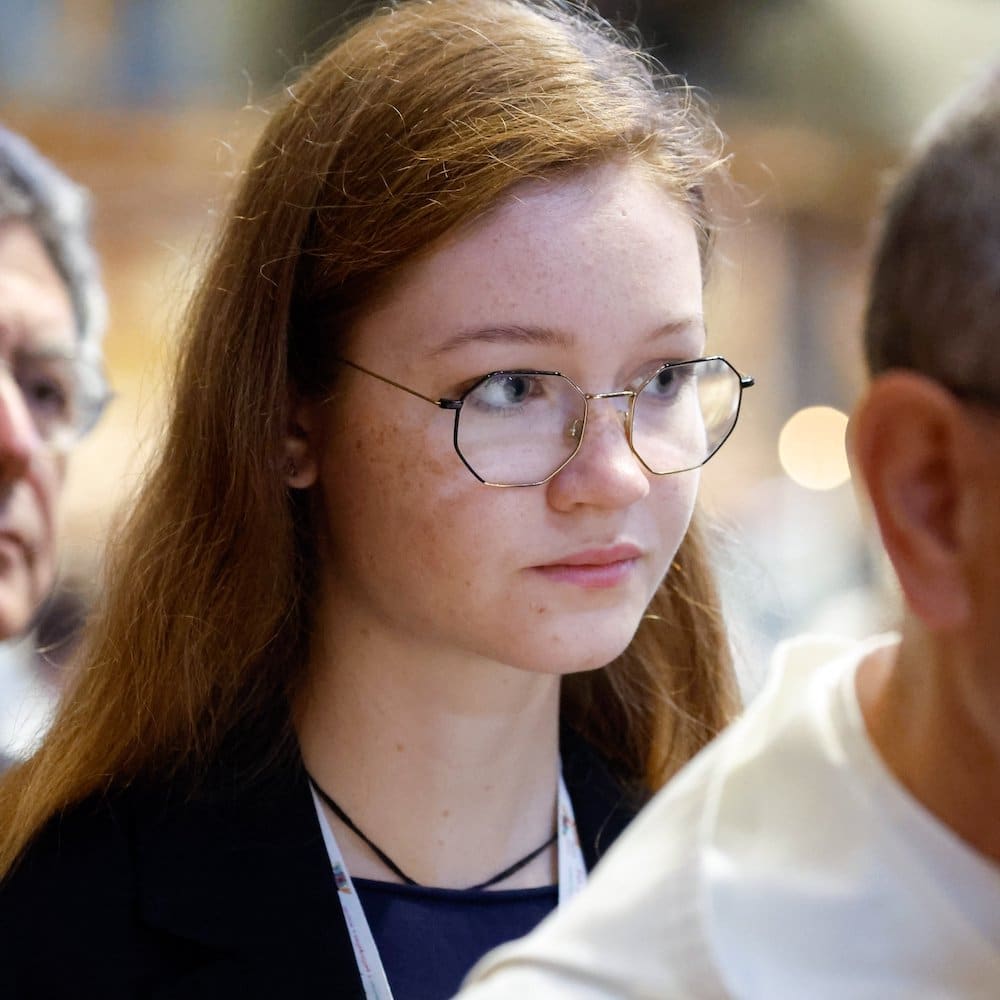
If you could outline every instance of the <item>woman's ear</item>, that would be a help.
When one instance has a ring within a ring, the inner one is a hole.
[[[305,489],[314,485],[318,478],[317,437],[317,426],[315,403],[293,400],[290,407],[288,424],[282,444],[282,475],[288,487],[294,489]]]
[[[960,522],[964,491],[964,448],[969,447],[966,416],[959,401],[932,380],[913,372],[893,371],[877,377],[851,419],[849,437],[854,467],[861,475],[876,518],[884,546],[896,572],[909,609],[931,630],[951,629],[963,623],[972,611]]]

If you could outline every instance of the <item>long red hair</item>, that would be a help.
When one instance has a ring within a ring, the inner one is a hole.
[[[195,775],[241,727],[272,719],[275,751],[293,739],[285,710],[301,679],[312,622],[313,567],[308,514],[300,497],[288,494],[279,464],[290,390],[308,393],[327,385],[339,331],[401,267],[449,230],[480,216],[520,179],[553,176],[612,158],[642,164],[689,211],[706,254],[710,235],[703,189],[722,164],[717,132],[684,82],[667,76],[595,16],[571,4],[494,0],[414,0],[389,6],[356,26],[291,87],[257,143],[190,311],[176,371],[167,434],[130,515],[108,552],[104,593],[90,623],[75,680],[41,749],[0,783],[0,874],[8,869],[49,818],[88,796],[147,775]],[[727,723],[738,704],[729,651],[697,526],[691,528],[634,641],[608,668],[567,678],[563,714],[625,774],[653,790]]]

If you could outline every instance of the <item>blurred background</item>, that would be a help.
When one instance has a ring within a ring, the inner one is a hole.
[[[754,692],[777,639],[805,629],[855,635],[892,625],[896,598],[849,479],[844,450],[845,415],[862,388],[859,328],[867,251],[880,192],[920,120],[1000,52],[1000,0],[600,0],[595,5],[612,20],[634,25],[665,65],[705,91],[729,140],[737,191],[728,198],[708,293],[711,348],[757,378],[732,440],[704,472],[704,497],[713,517],[718,562],[746,691]],[[113,310],[106,357],[117,396],[104,421],[76,456],[64,518],[64,604],[59,619],[72,621],[96,584],[101,546],[139,474],[161,425],[165,376],[184,302],[236,172],[266,117],[265,105],[343,25],[345,14],[371,5],[331,0],[0,0],[0,121],[24,134],[94,194],[96,229]]]

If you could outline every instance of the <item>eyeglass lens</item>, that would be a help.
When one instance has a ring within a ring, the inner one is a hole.
[[[588,405],[586,396],[569,379],[554,373],[502,372],[487,377],[464,395],[456,426],[456,447],[465,461],[481,480],[498,485],[531,485],[545,481],[573,456],[580,444]],[[638,389],[632,406],[632,448],[649,471],[660,475],[700,467],[720,447],[736,423],[741,391],[739,374],[723,359],[712,358],[662,367]]]
[[[71,443],[93,426],[103,407],[105,399],[103,380],[98,373],[77,359],[57,355],[51,356],[42,354],[17,357],[9,362],[0,362],[0,370],[7,371],[20,394],[41,440],[61,446]]]

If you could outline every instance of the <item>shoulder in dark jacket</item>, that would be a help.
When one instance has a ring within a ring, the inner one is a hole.
[[[304,771],[298,759],[276,765],[250,782],[234,780],[219,766],[197,793],[181,795],[169,787],[136,787],[82,804],[50,823],[0,890],[0,996],[24,999],[98,995],[104,1000],[143,997],[223,1000],[306,996],[362,997],[361,985]],[[562,740],[563,768],[587,865],[591,868],[636,812],[638,803],[627,795],[598,755],[580,738],[566,732]]]
[[[305,996],[310,992],[348,998],[363,995],[302,769],[281,768],[238,790],[221,779],[181,802],[166,789],[134,787],[115,796],[86,803],[50,823],[0,891],[0,996],[20,998],[73,996],[199,998]]]

